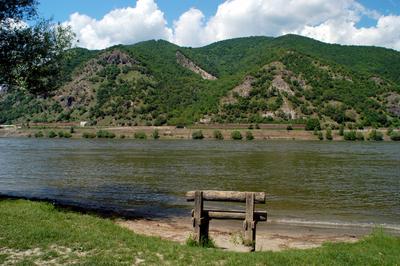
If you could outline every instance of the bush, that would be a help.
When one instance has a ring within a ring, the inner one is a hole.
[[[147,139],[147,135],[143,132],[135,132],[134,134],[134,138],[136,139],[140,139],[144,140]]]
[[[197,139],[197,140],[205,138],[204,137],[204,136],[201,130],[197,131],[196,131],[192,133],[192,139]]]
[[[160,138],[159,132],[156,128],[156,130],[154,130],[152,134],[152,138],[155,139],[155,140]]]
[[[318,131],[317,135],[319,140],[322,140],[320,141],[324,140],[324,137],[322,132],[320,131]]]
[[[115,134],[114,133],[103,130],[98,130],[96,134],[97,138],[115,138]]]
[[[242,138],[243,138],[241,133],[239,132],[241,131],[233,131],[231,134],[231,138],[234,140],[242,140]]]
[[[398,131],[393,131],[390,135],[391,140],[396,141],[400,141],[400,132]]]
[[[123,133],[121,136],[120,134],[120,139],[125,139],[126,137]]]
[[[387,131],[387,135],[390,137],[394,130],[394,128],[393,127],[389,127]]]
[[[383,141],[383,133],[380,132],[374,129],[375,130],[373,130],[369,133],[369,137],[368,140],[373,141]]]
[[[292,125],[288,125],[286,129],[289,130],[287,131],[293,130],[293,126]]]
[[[71,134],[75,133],[75,128],[73,127],[70,128],[70,132]]]
[[[217,130],[216,129],[213,133],[214,138],[218,140],[223,140],[224,138],[221,132],[222,131]]]
[[[356,140],[360,141],[364,141],[365,139],[364,134],[361,132],[356,132]]]
[[[49,131],[47,135],[49,139],[50,138],[54,138],[58,136],[57,135],[54,131]]]
[[[316,129],[317,130],[321,130],[321,126],[319,120],[316,118],[311,118],[307,120],[305,128],[307,131],[311,131]]]
[[[326,131],[326,139],[329,140],[333,140],[332,130],[329,128],[327,128]]]
[[[340,136],[344,136],[344,126],[342,123],[339,128],[339,134]]]
[[[355,141],[356,139],[356,131],[352,130],[351,131],[345,132],[344,133],[344,140],[349,141]]]
[[[246,134],[246,140],[251,141],[249,140],[254,140],[254,137],[251,131],[247,131]]]
[[[42,131],[39,131],[35,133],[34,136],[36,138],[40,138],[44,137],[44,136]]]
[[[64,138],[71,138],[72,136],[72,134],[68,132],[65,132],[64,134]]]
[[[64,131],[59,131],[58,134],[59,139],[60,138],[64,138]]]
[[[84,132],[82,135],[83,138],[91,139],[96,137],[96,134],[87,132]]]

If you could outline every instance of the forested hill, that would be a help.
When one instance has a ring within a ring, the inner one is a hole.
[[[0,93],[0,123],[76,121],[89,121],[93,124],[104,125],[150,125],[207,123],[303,123],[309,119],[318,119],[322,124],[333,127],[346,123],[362,126],[400,126],[400,52],[383,48],[333,45],[294,35],[288,35],[277,38],[259,37],[240,38],[218,42],[201,48],[183,48],[165,41],[149,41],[127,46],[120,45],[100,51],[91,51],[75,48],[63,71],[65,79],[63,86],[50,93],[50,97],[43,98],[39,95],[32,95],[21,89]]]

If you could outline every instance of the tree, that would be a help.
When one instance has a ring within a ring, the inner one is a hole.
[[[321,130],[321,126],[319,120],[316,118],[310,118],[306,121],[306,125],[305,129],[309,131],[316,130]]]
[[[26,90],[33,94],[46,96],[55,88],[59,86],[62,81],[62,69],[64,60],[67,58],[67,50],[71,47],[73,36],[70,28],[59,25],[54,25],[49,21],[38,17],[36,10],[38,2],[35,0],[9,0],[0,2],[0,83],[10,89],[21,89]]]

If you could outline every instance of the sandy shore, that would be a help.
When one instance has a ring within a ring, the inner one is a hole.
[[[292,248],[301,249],[315,248],[326,242],[355,242],[372,231],[372,228],[336,227],[319,227],[303,225],[291,225],[266,222],[259,224],[257,228],[256,251],[279,251]],[[192,233],[191,222],[189,218],[170,218],[172,219],[152,220],[146,220],[142,219],[134,220],[118,220],[117,224],[133,231],[138,234],[149,236],[154,236],[173,241],[184,243]],[[249,249],[241,244],[241,235],[242,221],[220,221],[216,220],[210,222],[210,235],[218,247],[227,250],[245,252]]]

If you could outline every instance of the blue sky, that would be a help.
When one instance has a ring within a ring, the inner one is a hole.
[[[112,9],[123,8],[129,6],[134,6],[136,2],[135,0],[40,0],[40,4],[39,9],[42,15],[46,17],[53,17],[58,22],[66,21],[72,13],[77,12],[85,14],[97,19],[101,18]],[[169,23],[170,23],[179,18],[180,15],[192,7],[195,7],[203,11],[206,16],[210,16],[214,14],[219,4],[225,2],[221,0],[158,0],[156,2],[165,15]]]
[[[70,25],[80,41],[77,45],[91,49],[99,49],[118,44],[129,44],[150,39],[165,39],[179,45],[190,46],[200,46],[224,39],[256,35],[277,36],[289,33],[299,34],[326,42],[333,43],[381,46],[400,50],[400,0],[316,0],[310,1],[294,0],[290,2],[279,0],[138,0],[40,0],[39,13],[43,16]]]
[[[66,21],[69,17],[69,15],[75,12],[86,14],[94,18],[100,19],[102,17],[112,9],[121,8],[135,5],[136,0],[40,0],[39,11],[46,17],[53,17],[58,22]],[[203,11],[207,18],[211,16],[216,12],[218,5],[225,1],[219,0],[158,0],[157,3],[160,8],[164,13],[169,23],[178,19],[180,15],[192,7],[195,7]],[[360,0],[359,2],[368,8],[378,11],[383,14],[400,14],[400,0]],[[372,21],[366,20],[359,26],[370,26],[371,22]]]

